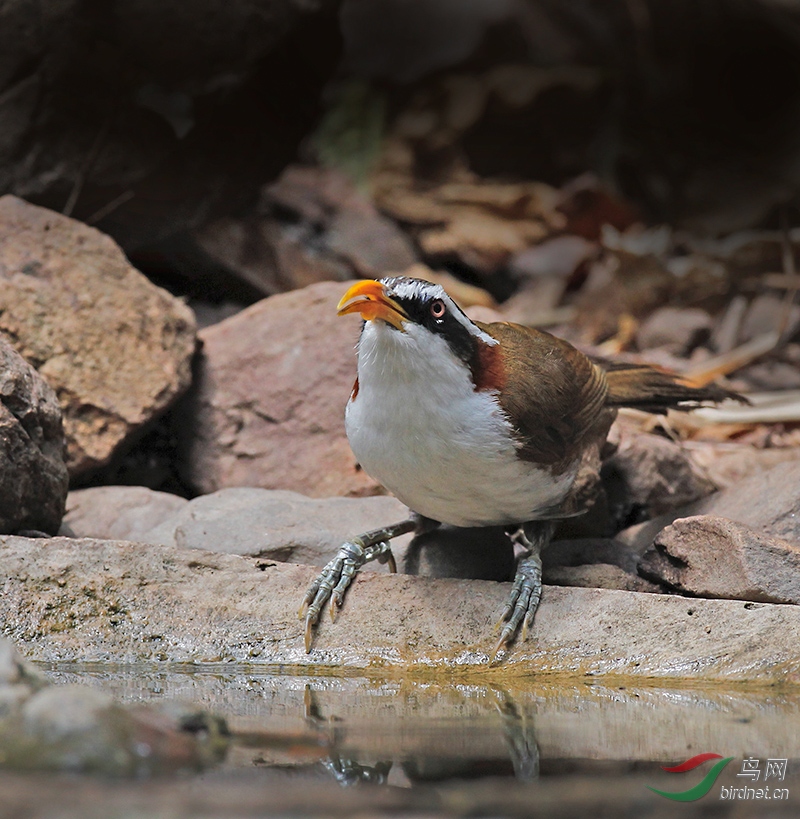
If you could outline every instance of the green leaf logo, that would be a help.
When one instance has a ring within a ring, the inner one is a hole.
[[[688,790],[677,792],[664,791],[648,786],[648,789],[659,795],[674,801],[685,802],[695,801],[706,795],[714,784],[721,772],[734,757],[722,758],[717,754],[706,753],[698,755],[677,766],[662,768],[668,772],[681,773],[692,770],[710,759],[720,759],[699,783]]]

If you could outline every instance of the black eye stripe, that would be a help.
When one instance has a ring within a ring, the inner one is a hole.
[[[443,337],[452,351],[459,359],[468,364],[473,360],[475,353],[475,338],[468,329],[453,313],[444,300],[439,298],[401,297],[395,297],[398,302],[408,314],[409,318],[427,329],[432,333]],[[437,304],[441,305],[441,313],[435,312]]]

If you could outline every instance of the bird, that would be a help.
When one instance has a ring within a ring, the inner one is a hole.
[[[404,533],[429,531],[444,523],[458,527],[504,526],[510,539],[523,551],[499,624],[501,631],[491,658],[521,635],[524,640],[533,621],[542,592],[541,550],[547,545],[559,520],[582,513],[588,504],[578,476],[587,453],[602,446],[619,406],[657,412],[743,397],[715,385],[698,387],[668,371],[646,365],[594,361],[570,343],[544,331],[508,322],[487,323],[471,320],[440,285],[404,275],[358,281],[347,290],[336,308],[339,315],[359,314],[364,321],[357,345],[357,376],[345,408],[345,430],[359,465],[411,510],[408,519],[356,536],[344,544],[306,591],[299,613],[305,620],[305,649],[311,651],[314,629],[327,603],[333,618],[360,567],[375,559],[397,571],[389,541]]]

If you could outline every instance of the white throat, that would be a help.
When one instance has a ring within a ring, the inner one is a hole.
[[[358,344],[359,391],[346,409],[346,430],[354,453],[363,468],[417,513],[455,526],[479,526],[525,522],[562,499],[571,485],[574,472],[554,480],[549,471],[519,460],[510,424],[491,391],[476,391],[468,367],[452,353],[444,338],[413,322],[406,323],[406,333],[397,330],[380,321],[367,321]]]

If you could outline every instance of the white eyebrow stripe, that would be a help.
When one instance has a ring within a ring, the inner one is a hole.
[[[498,345],[498,341],[475,325],[447,293],[441,285],[419,279],[396,277],[381,280],[397,298],[421,299],[426,298],[441,298],[448,307],[449,311],[470,334],[478,338],[484,343],[490,346]]]

